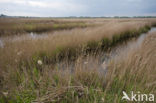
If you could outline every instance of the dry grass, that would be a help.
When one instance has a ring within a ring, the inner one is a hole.
[[[44,18],[46,19],[38,18],[0,18],[0,36],[6,36],[19,35],[33,32],[37,33],[50,32],[58,30],[70,29],[75,28],[83,28],[89,26],[91,26],[91,24],[85,22],[78,20],[80,21],[66,21],[62,20],[52,19]]]
[[[111,61],[108,67],[107,75],[101,75],[102,71],[98,69],[99,61],[93,58],[94,63],[91,65],[84,65],[83,59],[88,46],[90,50],[97,50],[99,45],[101,46],[101,41],[110,44],[105,46],[110,47],[115,44],[122,41],[127,40],[127,38],[135,37],[136,36],[143,32],[147,32],[147,31],[152,24],[155,19],[139,20],[126,20],[113,20],[108,22],[104,22],[98,26],[94,27],[78,28],[70,30],[56,31],[56,32],[47,34],[44,38],[32,39],[27,37],[22,40],[13,41],[9,38],[4,38],[5,44],[3,48],[0,48],[0,91],[0,102],[5,103],[5,102],[22,103],[24,102],[29,103],[32,101],[43,102],[48,103],[53,102],[68,103],[77,102],[90,103],[96,102],[113,103],[122,103],[121,98],[121,94],[123,90],[128,92],[132,90],[135,91],[139,90],[139,91],[147,93],[155,93],[155,84],[156,62],[155,58],[156,48],[156,33],[149,35],[140,48],[131,51],[127,51],[125,56],[123,52],[118,58]],[[65,59],[68,60],[69,56],[75,55],[75,52],[77,57],[74,62],[75,66],[71,69],[68,65],[70,61],[65,61],[65,66],[60,69],[59,65],[56,65],[61,62],[56,60],[56,64],[55,66],[51,60],[54,55],[58,59],[58,55],[65,56]],[[40,59],[44,63],[42,64],[36,63]],[[104,20],[96,20],[96,23]],[[89,60],[91,54],[87,54]],[[87,22],[91,22],[91,20],[87,20]]]
[[[6,36],[19,35],[33,32],[37,33],[50,32],[54,31],[70,29],[75,28],[82,28],[91,26],[95,26],[99,25],[99,26],[109,22],[132,22],[138,22],[143,21],[155,22],[155,19],[108,19],[99,18],[93,19],[94,18],[88,19],[75,19],[69,18],[71,19],[66,19],[60,18],[62,19],[56,18],[0,18],[0,36]]]
[[[8,66],[11,65],[7,63],[16,64],[17,64],[18,61],[25,60],[29,60],[34,56],[39,56],[40,58],[40,55],[52,57],[54,54],[54,56],[67,48],[76,48],[80,51],[79,52],[83,51],[84,47],[86,46],[88,42],[93,41],[93,44],[101,40],[104,38],[112,40],[114,35],[119,35],[123,33],[130,35],[132,34],[136,35],[140,28],[144,28],[145,25],[150,25],[147,21],[131,22],[133,21],[129,22],[111,22],[107,23],[102,26],[98,27],[94,27],[82,29],[77,29],[62,31],[58,31],[53,33],[52,36],[50,33],[47,37],[39,39],[27,39],[24,35],[24,40],[22,40],[11,42],[11,40],[6,40],[5,46],[2,48],[0,48],[0,60],[1,68],[4,68],[4,66]],[[94,46],[93,47],[93,49],[96,49]],[[130,34],[129,33],[129,32],[133,32]]]
[[[7,74],[5,72],[4,80],[8,80],[4,84],[6,83],[7,90],[3,92],[8,92],[8,95],[6,96],[4,101],[20,102],[20,103],[24,102],[28,103],[32,101],[36,102],[51,103],[49,102],[59,103],[57,102],[64,103],[80,102],[91,103],[95,102],[114,103],[126,103],[126,101],[121,101],[122,93],[123,90],[127,92],[134,91],[139,91],[142,93],[151,93],[156,94],[156,87],[155,82],[156,78],[155,73],[156,75],[156,61],[155,57],[156,49],[156,31],[147,37],[141,46],[132,50],[128,50],[128,52],[123,52],[115,59],[111,61],[108,67],[107,75],[98,75],[103,72],[99,71],[98,64],[98,60],[94,59],[94,63],[92,67],[85,65],[80,61],[84,60],[80,58],[74,63],[76,64],[73,68],[74,71],[71,72],[67,66],[65,69],[58,69],[57,67],[43,66],[39,66],[35,68],[31,67],[27,68],[24,66],[19,69],[19,68],[13,70],[9,70]],[[42,72],[38,70],[42,67]]]

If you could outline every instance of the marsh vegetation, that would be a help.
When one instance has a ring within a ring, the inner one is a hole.
[[[151,28],[156,25],[156,19],[105,19],[101,18],[95,19],[69,19],[33,18],[20,18],[16,19],[4,18],[0,18],[0,40],[2,46],[0,46],[0,103],[29,103],[33,102],[40,103],[74,103],[72,102],[81,103],[127,103],[121,100],[123,90],[128,92],[132,91],[139,91],[145,93],[152,93],[156,94],[155,76],[156,72],[156,32],[147,33]],[[107,56],[101,56],[105,53],[109,54],[114,48],[119,47],[118,49],[123,49],[118,46],[135,39],[139,37],[143,32],[148,34],[147,35],[138,48],[128,48],[122,52],[118,52],[113,58],[107,61]],[[33,38],[27,35],[31,33],[35,33],[41,37],[38,38]],[[102,61],[98,59],[102,57]],[[19,39],[12,39],[17,38]]]

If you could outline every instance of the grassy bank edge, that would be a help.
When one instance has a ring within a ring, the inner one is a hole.
[[[110,39],[105,37],[100,40],[101,41],[96,41],[92,40],[87,42],[87,43],[79,45],[74,47],[70,47],[66,46],[67,47],[59,46],[50,54],[46,54],[45,52],[41,52],[34,54],[34,55],[31,60],[32,60],[33,63],[37,63],[38,59],[39,60],[43,61],[44,64],[54,64],[58,62],[63,61],[64,59],[69,61],[73,61],[77,59],[80,55],[86,56],[90,54],[95,55],[102,51],[106,51],[111,49],[113,47],[128,40],[133,38],[137,38],[139,36],[143,33],[144,33],[148,32],[151,28],[152,27],[148,25],[144,25],[146,26],[142,27],[138,30],[135,29],[123,32],[122,33],[113,35],[114,36]]]
[[[37,60],[42,60],[44,64],[51,63],[55,63],[60,61],[68,57],[69,60],[75,60],[78,56],[82,54],[86,55],[92,53],[96,54],[99,51],[103,50],[107,50],[112,47],[123,42],[128,40],[131,38],[137,37],[143,33],[144,33],[148,32],[151,28],[150,26],[146,25],[145,27],[141,28],[138,30],[127,31],[117,35],[115,35],[111,38],[113,39],[103,38],[99,41],[90,41],[85,44],[81,45],[77,47],[58,47],[53,53],[53,55],[49,56],[47,54],[43,53],[37,54],[32,57],[32,59],[31,63],[34,63],[33,66],[31,65],[24,64],[27,69],[33,68],[32,69],[29,75],[31,77],[32,77],[28,83],[25,83],[31,87],[24,87],[28,89],[26,89],[22,91],[14,92],[17,94],[14,94],[15,98],[10,98],[4,97],[0,98],[0,102],[5,103],[6,101],[10,103],[21,103],[26,102],[24,103],[29,103],[37,98],[38,98],[36,94],[36,88],[38,89],[40,87],[36,87],[37,81],[40,77],[41,75],[39,71],[38,72],[39,67],[35,66],[39,64],[37,64]],[[54,81],[56,82],[56,89],[62,90],[62,94],[57,96],[59,98],[65,98],[60,102],[62,103],[66,103],[71,102],[78,101],[82,103],[85,103],[94,102],[96,99],[101,101],[98,102],[103,102],[104,92],[106,87],[99,82],[103,81],[99,75],[94,72],[82,71],[82,73],[78,74],[75,76],[71,77],[71,87],[59,87],[61,80],[64,80],[64,77],[60,76],[62,75],[58,73],[53,74]],[[106,90],[107,96],[105,99],[106,102],[108,102],[112,103],[117,97],[115,94],[121,95],[122,89],[118,90],[119,88],[123,86],[125,82],[121,81],[119,78],[115,78],[112,83],[113,83],[111,89],[107,89],[109,90],[107,92]],[[12,79],[17,79],[17,82],[22,84],[25,78],[26,79],[27,79],[24,74],[19,72],[20,70],[16,73],[15,73],[17,77],[16,77]],[[75,86],[76,82],[74,81],[79,80],[86,86]],[[133,83],[128,85],[125,89],[129,91],[133,88]],[[49,82],[45,82],[45,84],[49,84],[50,80],[47,79]],[[73,95],[74,92],[74,97],[75,98],[71,99]],[[44,90],[41,90],[43,93],[44,95]],[[69,98],[66,100],[65,96]],[[81,97],[82,94],[85,97]],[[77,100],[78,98],[83,98],[78,100]],[[92,83],[92,80],[96,80],[94,81]],[[59,91],[56,91],[56,95],[57,93]],[[79,79],[74,79],[74,78],[78,78]],[[23,68],[19,68],[17,69],[21,69]],[[87,80],[86,84],[85,80]],[[74,86],[72,86],[72,82],[73,84]],[[67,81],[66,81],[64,82],[69,82]],[[122,102],[120,101],[119,101],[117,102]],[[29,67],[26,66],[31,66]],[[58,100],[55,98],[54,99]]]

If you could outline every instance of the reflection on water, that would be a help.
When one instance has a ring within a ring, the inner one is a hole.
[[[36,39],[43,38],[49,36],[46,34],[39,34],[31,32],[30,34],[27,34],[31,37],[29,38]]]
[[[93,58],[95,57],[91,57],[84,59],[84,58],[80,60],[79,66],[80,65],[85,68],[85,67],[90,68],[98,68],[100,74],[106,74],[108,68],[107,66],[110,61],[110,60],[114,59],[120,55],[121,54],[126,53],[131,50],[133,50],[140,47],[147,35],[145,34],[140,35],[137,39],[134,39],[119,45],[113,48],[110,52],[106,52],[99,54],[99,57]],[[25,35],[10,37],[0,38],[0,48],[3,48],[5,45],[5,41],[13,41],[11,42],[17,41],[36,39],[49,37],[48,36],[48,34],[42,34],[30,33],[26,35]],[[73,63],[67,64],[69,63],[60,63],[56,64],[57,68],[64,69],[68,68],[71,72],[75,70],[74,69],[77,64]],[[156,28],[152,28],[148,33],[156,31]]]
[[[3,48],[4,46],[4,44],[2,40],[0,38],[0,48]]]
[[[31,32],[31,33],[21,35],[17,35],[13,36],[5,37],[0,38],[0,48],[4,47],[6,41],[7,43],[8,41],[11,42],[20,41],[29,40],[36,39],[40,39],[48,37],[48,34],[39,34]]]
[[[106,52],[99,54],[99,56],[95,58],[96,57],[88,57],[84,59],[84,57],[81,61],[80,59],[80,63],[69,63],[71,64],[63,63],[59,63],[56,65],[58,69],[59,68],[65,70],[67,68],[73,72],[75,67],[78,65],[81,65],[81,68],[86,68],[93,69],[97,68],[97,71],[98,69],[100,75],[105,75],[107,73],[108,67],[109,66],[107,66],[110,61],[114,59],[118,59],[118,57],[121,57],[121,54],[127,55],[128,52],[132,50],[133,51],[135,49],[139,48],[143,42],[147,35],[146,34],[156,31],[156,28],[152,28],[149,32],[145,34],[145,33],[139,36],[137,39],[135,38],[126,42],[122,44],[120,44],[112,49],[110,52]]]
[[[144,40],[147,36],[146,34],[153,32],[156,32],[156,28],[151,28],[151,29],[148,33],[144,33],[142,34],[136,39],[131,40],[121,45],[119,45],[112,49],[110,53],[104,53],[102,57],[100,58],[102,62],[102,63],[101,62],[100,68],[102,64],[102,66],[103,68],[101,69],[107,69],[107,65],[110,61],[119,57],[121,57],[121,53],[122,54],[128,55],[126,54],[130,51],[132,51],[142,46],[140,45],[142,44]],[[102,58],[107,58],[103,60]],[[104,67],[103,65],[104,63],[105,65]]]

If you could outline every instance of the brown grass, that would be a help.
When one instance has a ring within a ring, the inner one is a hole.
[[[40,18],[0,18],[0,36],[6,36],[19,35],[33,32],[37,33],[50,32],[58,30],[70,29],[75,28],[83,28],[89,26],[90,26],[92,25],[83,21],[69,21],[53,19],[44,18],[46,19]]]
[[[126,103],[123,101],[121,101],[122,93],[123,90],[127,92],[134,91],[139,91],[142,93],[151,93],[156,94],[156,87],[155,83],[156,77],[155,75],[156,71],[156,61],[155,57],[156,49],[156,32],[150,34],[144,41],[140,48],[131,49],[126,52],[122,52],[117,58],[112,60],[109,65],[107,75],[99,75],[98,64],[98,60],[94,59],[94,63],[92,67],[88,65],[85,66],[82,61],[81,57],[75,62],[74,71],[71,73],[70,69],[67,67],[64,69],[57,69],[57,67],[43,66],[43,71],[41,72],[37,70],[39,68],[29,68],[22,67],[20,71],[19,68],[13,70],[9,70],[8,74],[5,73],[4,80],[10,80],[6,82],[6,88],[9,88],[9,93],[6,98],[10,96],[17,99],[21,102],[28,101],[26,102],[32,101],[48,103],[51,102],[57,103],[58,102],[68,103],[77,102],[88,102],[86,103],[95,102],[99,102],[109,103],[107,102],[116,103]],[[15,95],[16,93],[17,97],[14,97]],[[12,78],[16,80],[12,80]],[[6,99],[6,101],[8,100],[10,99]]]
[[[156,33],[149,35],[140,48],[130,51],[120,54],[118,58],[111,61],[108,67],[107,75],[101,75],[102,72],[98,70],[98,63],[99,61],[93,58],[94,63],[92,64],[93,66],[88,65],[84,65],[83,59],[85,55],[79,55],[75,62],[75,65],[72,70],[68,66],[68,61],[65,61],[65,68],[60,69],[58,65],[51,64],[51,62],[47,63],[45,62],[41,65],[37,64],[37,61],[44,58],[49,57],[65,48],[78,48],[78,50],[83,51],[83,47],[90,41],[99,41],[103,38],[109,38],[111,41],[115,34],[117,36],[128,31],[128,32],[132,33],[147,25],[151,26],[154,19],[148,20],[114,20],[95,27],[82,28],[78,28],[70,30],[57,31],[53,33],[49,33],[45,38],[33,39],[23,36],[20,38],[25,37],[24,40],[20,40],[12,41],[10,37],[6,38],[2,38],[5,42],[4,48],[0,48],[0,88],[0,101],[17,103],[17,101],[21,103],[24,102],[30,103],[31,101],[46,102],[44,103],[53,102],[71,103],[74,102],[90,102],[119,103],[124,101],[121,101],[122,92],[123,90],[128,91],[139,91],[147,93],[155,93],[155,88],[156,58],[155,60],[156,46]],[[42,54],[43,58],[38,57],[38,54]],[[91,57],[88,55],[88,59]],[[32,59],[36,61],[32,62]]]
[[[36,39],[30,39],[24,38],[24,40],[17,41],[11,42],[11,40],[5,40],[6,42],[4,47],[2,48],[0,48],[0,60],[1,68],[5,67],[2,65],[9,65],[8,63],[15,64],[22,59],[22,60],[25,59],[29,60],[34,55],[43,53],[50,56],[51,55],[53,55],[55,50],[57,53],[57,49],[61,49],[68,48],[72,47],[73,48],[81,46],[82,44],[84,45],[90,41],[98,41],[104,38],[112,39],[113,34],[114,35],[118,35],[127,31],[130,31],[137,30],[140,28],[145,26],[146,25],[150,25],[147,21],[135,22],[131,22],[111,22],[107,23],[102,26],[98,27],[94,27],[83,29],[77,29],[62,31],[58,31],[52,34],[53,35],[49,34],[46,38]]]

